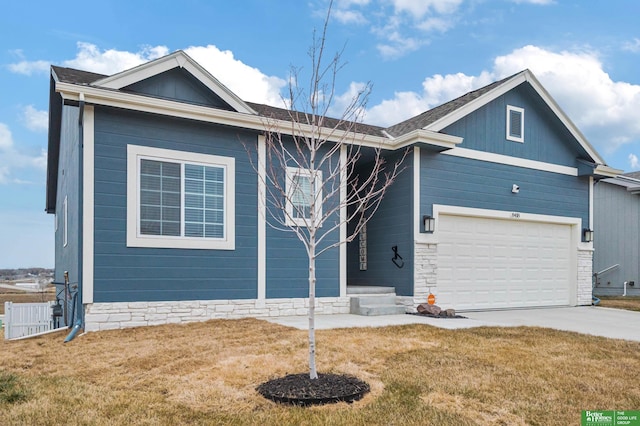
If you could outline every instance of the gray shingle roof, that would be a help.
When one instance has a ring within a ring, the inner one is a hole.
[[[385,137],[385,132],[393,137],[397,137],[415,130],[423,128],[460,108],[511,79],[513,75],[463,95],[457,98],[402,122],[386,128],[360,123],[355,124],[355,131],[369,135]],[[89,85],[108,76],[106,75],[63,67],[51,66],[59,81],[72,84]],[[244,102],[263,117],[289,121],[295,112],[267,105],[250,102]],[[325,127],[346,130],[350,123],[340,123],[340,120],[333,118],[325,118]]]
[[[360,133],[375,136],[385,137],[383,128],[379,126],[375,126],[362,123],[353,123],[345,122],[335,118],[325,117],[324,120],[324,127],[334,129],[354,131]],[[266,105],[249,102],[245,103],[263,117],[287,121],[291,121],[296,114],[300,114],[302,118],[301,122],[304,123],[304,113],[289,110]]]
[[[512,78],[515,74],[478,89],[465,94],[453,100],[419,114],[402,122],[389,127],[385,130],[393,137],[397,137],[415,130],[423,128],[433,123],[443,117],[457,110],[472,101],[489,92]]]
[[[631,172],[623,174],[623,176],[629,177],[635,179],[639,179],[640,181],[640,171],[634,171],[636,172]]]
[[[106,75],[68,68],[64,67],[52,66],[52,69],[57,77],[59,81],[67,83],[85,85],[89,85],[94,82],[107,77]]]

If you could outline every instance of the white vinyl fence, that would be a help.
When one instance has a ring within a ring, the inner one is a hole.
[[[5,302],[4,327],[4,333],[5,339],[11,339],[24,337],[48,331],[53,329],[52,311],[51,307],[55,302],[33,303],[19,303]]]

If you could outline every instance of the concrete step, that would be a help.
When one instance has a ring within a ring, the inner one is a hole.
[[[378,305],[366,305],[357,307],[354,311],[350,312],[353,314],[367,316],[375,316],[390,315],[405,314],[405,309],[403,306],[383,304]]]
[[[395,287],[373,286],[347,286],[347,295],[370,294],[387,294],[391,293],[395,295]]]
[[[370,293],[369,288],[365,289],[363,293],[356,293],[350,297],[350,314],[370,316],[405,314],[405,307],[396,304],[396,296],[393,288],[383,287],[384,292],[376,293]]]
[[[357,300],[357,301],[360,306],[369,305],[396,305],[396,295],[393,293],[389,294],[383,294],[363,295],[355,297],[351,296],[351,301]]]

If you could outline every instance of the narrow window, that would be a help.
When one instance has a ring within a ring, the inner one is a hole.
[[[316,218],[322,215],[322,196],[321,192],[322,172],[316,171],[315,183],[312,177],[310,171],[298,168],[287,167],[287,183],[286,187],[287,197],[286,203],[287,217],[287,223],[292,225],[301,226],[306,226],[311,215],[311,208],[312,202],[315,203],[315,208]]]
[[[506,120],[507,128],[507,132],[506,136],[507,140],[519,142],[524,142],[524,110],[525,109],[508,105],[507,108],[507,115]]]

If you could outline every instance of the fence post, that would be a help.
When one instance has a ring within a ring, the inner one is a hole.
[[[5,304],[5,308],[4,313],[5,311],[4,322],[5,323],[4,330],[4,338],[8,340],[11,335],[11,326],[12,302],[6,300]]]

